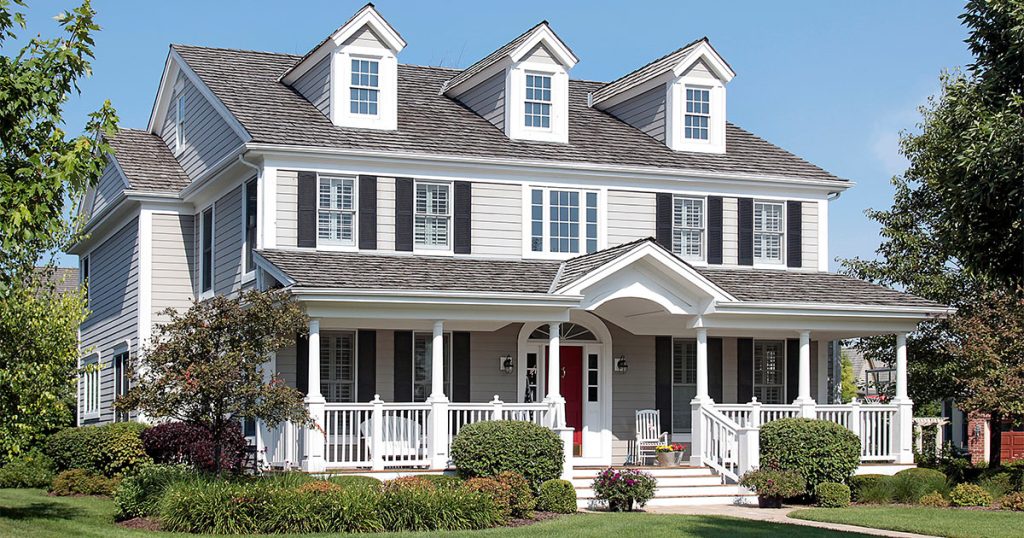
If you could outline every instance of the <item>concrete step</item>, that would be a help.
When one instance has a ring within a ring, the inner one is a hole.
[[[658,487],[684,487],[707,486],[721,485],[722,481],[721,477],[711,474],[699,476],[668,476],[656,477]],[[585,478],[574,478],[570,481],[576,489],[587,488],[591,487],[595,478],[593,477]]]
[[[731,495],[745,495],[748,493],[745,489],[735,485],[708,485],[706,486],[660,487],[655,488],[655,498],[686,497],[697,497]],[[577,499],[590,499],[595,498],[594,491],[590,488],[576,488]]]
[[[631,467],[616,467],[619,469],[637,469],[649,474],[656,478],[669,477],[700,476],[715,476],[715,474],[709,467],[674,467],[670,468],[648,467],[635,468]],[[573,478],[595,478],[598,474],[606,469],[605,467],[599,468],[580,468],[578,467],[573,469]]]

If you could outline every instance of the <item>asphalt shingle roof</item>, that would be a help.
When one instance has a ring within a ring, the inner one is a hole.
[[[482,59],[463,70],[450,79],[445,85],[445,89],[452,88],[472,77],[508,55],[526,41],[529,36],[538,28],[543,25],[548,25],[547,21],[542,21],[522,34],[510,41]]]
[[[300,59],[297,55],[173,45],[175,49],[252,136],[253,142],[314,147],[535,161],[666,168],[692,172],[699,171],[777,176],[821,180],[844,181],[820,168],[736,126],[727,123],[727,154],[713,154],[675,151],[607,113],[587,106],[587,95],[605,85],[600,82],[570,81],[569,144],[512,140],[486,120],[458,102],[439,93],[444,83],[459,72],[444,68],[400,65],[398,89],[398,131],[387,131],[338,127],[295,91],[279,82],[278,77]]]
[[[626,89],[639,85],[672,69],[701,42],[707,41],[706,37],[694,41],[651,62],[611,82],[594,92],[593,101],[597,103],[606,98],[616,94]]]
[[[191,182],[189,178],[161,138],[146,131],[133,129],[122,129],[108,140],[114,151],[114,157],[127,177],[131,189],[143,191],[168,192],[177,193]]]
[[[640,244],[655,241],[650,238],[644,238],[599,251],[579,256],[565,261],[558,279],[552,289],[558,290],[627,253]]]

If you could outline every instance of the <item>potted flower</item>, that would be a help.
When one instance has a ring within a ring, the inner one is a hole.
[[[667,467],[674,466],[676,462],[675,450],[673,445],[659,445],[655,447],[655,449],[657,462],[658,466]]]
[[[794,497],[805,492],[806,484],[802,476],[794,471],[787,471],[766,468],[749,471],[740,478],[740,485],[754,491],[758,496],[759,508],[781,508],[783,499]]]
[[[673,443],[672,445],[675,457],[675,461],[676,465],[682,465],[686,464],[690,457],[690,443]]]
[[[654,496],[656,481],[650,474],[634,469],[624,469],[620,470],[609,468],[600,473],[594,480],[593,487],[596,498],[608,504],[609,511],[633,511],[634,505],[642,507]]]

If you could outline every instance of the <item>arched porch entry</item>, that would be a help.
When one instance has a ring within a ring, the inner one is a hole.
[[[574,455],[577,465],[611,465],[612,370],[613,366],[611,334],[604,322],[594,314],[580,310],[572,310],[568,322],[559,323],[559,340],[560,370],[559,393],[566,400],[565,423],[574,428]],[[549,372],[550,324],[525,323],[518,334],[518,398],[520,402],[542,401],[549,396]]]

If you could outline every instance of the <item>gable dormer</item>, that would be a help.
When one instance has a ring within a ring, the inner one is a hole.
[[[292,87],[312,103],[337,126],[387,130],[397,130],[397,55],[407,44],[393,27],[380,15],[372,4],[368,4],[281,76],[280,81]]]
[[[591,95],[591,105],[607,112],[643,131],[674,150],[710,153],[726,153],[726,86],[736,74],[704,37],[652,62],[604,86]]]
[[[555,33],[545,20],[461,72],[446,83],[442,93],[460,101],[499,128],[511,139],[568,143],[568,120],[569,72],[579,60]]]

